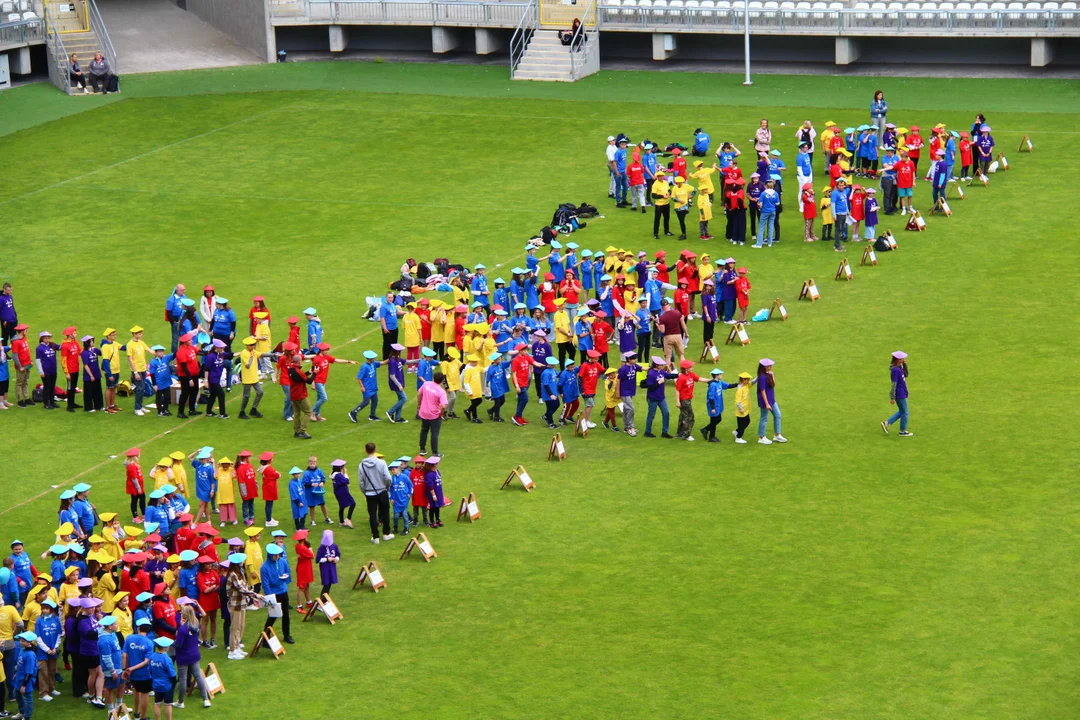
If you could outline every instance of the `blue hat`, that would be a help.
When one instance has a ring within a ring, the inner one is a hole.
[[[437,354],[432,349],[427,347],[423,347],[421,351],[422,355],[426,357],[436,357]]]
[[[73,542],[68,544],[69,550],[81,555],[84,551],[83,545]]]
[[[147,591],[139,594],[135,598],[137,602],[146,602],[153,599],[154,596],[152,592]]]
[[[41,605],[50,607],[57,610],[58,606],[57,603],[52,599],[47,597],[44,601],[42,601]]]
[[[67,490],[62,492],[60,496],[60,500],[65,500],[72,499],[76,496],[76,492],[73,490]]]
[[[21,545],[25,544],[19,539],[14,539],[10,544],[12,547],[16,545]]]
[[[317,312],[315,308],[310,306],[304,310],[302,314],[309,315],[317,315]]]
[[[153,625],[150,619],[145,617],[142,617],[135,621],[135,627],[148,627]],[[150,593],[142,593],[147,595]]]
[[[190,549],[186,549],[179,553],[180,560],[183,562],[187,562],[196,560],[199,556],[199,553],[197,551]]]
[[[107,615],[99,620],[99,626],[108,627],[114,625],[117,621],[116,617],[111,615]]]
[[[710,372],[710,374],[715,376],[720,375],[721,375],[725,372],[721,369],[717,368],[713,368]]]
[[[397,459],[400,462],[407,463],[412,461],[412,457],[410,456],[402,456]]]
[[[370,350],[365,350],[363,353],[363,357],[367,359],[375,359],[379,356],[374,351]]]
[[[582,257],[591,257],[593,256],[593,252],[589,249],[586,249],[581,252]]]
[[[289,474],[302,474],[303,472],[304,471],[295,465],[290,469]]]
[[[568,358],[570,357],[566,358],[564,362],[564,366],[569,366],[575,364],[575,359],[573,358]]]
[[[606,281],[611,281],[612,277],[607,274],[605,274],[600,277],[601,282]]]
[[[271,543],[266,546],[266,551],[268,555],[280,555],[283,551],[281,547],[275,543]]]
[[[19,634],[16,637],[27,642],[34,643],[37,641],[38,637],[34,632],[30,631],[26,631]],[[104,619],[98,623],[100,624],[104,624]],[[116,618],[113,618],[114,623]]]
[[[513,309],[516,310],[523,309],[521,310],[526,310],[528,309],[526,305],[521,302],[519,302],[514,304]]]
[[[153,351],[164,351],[165,349],[162,345],[158,344],[157,344],[149,348]]]
[[[169,494],[173,493],[177,491],[177,487],[171,484],[167,484],[163,485],[161,489],[165,494]]]
[[[492,352],[488,357],[489,360],[494,361],[501,357],[501,353],[499,352]]]
[[[590,311],[588,307],[579,307],[576,314],[578,318],[589,314]]]
[[[552,240],[549,246],[555,249],[560,249],[562,248],[562,244],[558,241],[556,240]]]
[[[174,641],[166,637],[158,637],[153,641],[157,646],[164,649],[169,647],[173,645]]]
[[[526,270],[519,267],[514,267],[511,272],[514,274],[522,274],[526,272]]]
[[[224,297],[218,296],[214,297],[214,302],[217,304],[228,304],[228,299]]]
[[[486,266],[482,264],[477,264],[474,269],[477,270],[485,270]]]
[[[271,536],[274,537],[286,537],[286,533],[284,531],[280,530],[275,530],[271,532]]]
[[[205,448],[200,450],[196,456],[196,459],[208,459],[212,456],[212,451]]]
[[[776,149],[772,149],[769,154],[772,156],[776,157],[780,157],[782,152]]]
[[[573,242],[568,242],[565,246],[569,249],[576,249],[580,246]]]
[[[161,489],[154,491],[150,493],[149,497],[152,499],[160,499],[165,497],[166,493]]]
[[[84,483],[79,483],[71,489],[76,493],[81,493],[88,492],[92,486],[88,484]]]
[[[195,301],[188,297],[184,297],[181,301],[181,304],[186,307],[191,307],[195,305]]]
[[[472,308],[483,307],[483,305],[479,300],[475,300],[472,304],[471,306]]]
[[[958,132],[959,131],[953,130],[951,131],[950,132],[951,136],[955,138],[959,138],[960,136]]]
[[[147,523],[144,523],[144,530],[148,533],[153,533],[159,529],[160,524],[156,522],[151,522]]]
[[[505,281],[500,277],[498,278],[497,278],[493,281],[495,285],[501,284],[505,284]]]
[[[507,316],[508,312],[502,309],[498,309],[493,312],[497,316]]]
[[[247,558],[246,554],[238,552],[239,553],[233,553],[228,556],[229,562],[233,564],[241,564],[245,562]]]
[[[558,365],[558,359],[553,356],[548,356],[546,359],[546,364],[556,366]]]
[[[536,247],[528,243],[525,247],[526,252],[527,251],[531,251],[536,249]]]
[[[50,553],[55,554],[65,554],[69,551],[67,546],[59,544],[56,544],[50,547]]]

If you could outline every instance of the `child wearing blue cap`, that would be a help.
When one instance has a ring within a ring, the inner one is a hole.
[[[15,674],[13,680],[20,713],[22,717],[28,720],[32,717],[34,705],[34,698],[38,680],[38,664],[37,655],[34,649],[39,637],[33,632],[27,631],[15,636],[19,641],[17,657],[18,656]]]
[[[289,492],[295,528],[298,531],[304,528],[308,509],[305,498],[305,493],[302,479],[303,471],[294,465],[290,472],[291,478],[289,484]]]
[[[154,651],[149,659],[149,665],[151,677],[151,684],[154,694],[154,714],[156,720],[161,720],[163,704],[164,706],[164,716],[167,720],[171,720],[177,680],[177,674],[174,662],[167,652],[168,648],[174,643],[170,638],[159,637],[154,640]]]
[[[555,422],[554,415],[559,407],[559,380],[558,359],[553,356],[548,355],[545,361],[546,368],[540,373],[540,394],[546,408],[544,418],[549,428],[558,430],[559,426]],[[535,350],[532,355],[536,356]]]
[[[380,421],[377,415],[378,395],[377,370],[385,361],[378,360],[378,355],[373,351],[367,350],[363,352],[365,362],[361,364],[356,377],[363,394],[362,401],[348,413],[351,422],[356,423],[358,414],[363,409],[370,406],[369,421]]]
[[[571,357],[564,361],[564,368],[559,375],[558,384],[563,404],[563,411],[560,417],[560,424],[565,426],[571,423],[579,407],[579,402],[580,393],[578,381],[578,373],[575,367],[575,359]]]
[[[158,417],[170,416],[169,406],[172,383],[172,374],[170,363],[175,355],[166,354],[166,349],[160,345],[155,345],[150,349],[155,353],[148,366],[148,372],[154,386],[157,411]]]
[[[285,642],[291,644],[295,642],[290,633],[290,603],[288,593],[288,586],[292,578],[291,572],[282,547],[279,543],[270,543],[266,548],[266,558],[260,569],[260,579],[263,592],[269,601],[269,596],[273,596],[274,600],[271,608],[275,605],[280,606],[280,614],[282,618],[282,627]],[[270,611],[264,625],[264,632],[273,625],[277,618]]]
[[[506,396],[509,391],[509,384],[508,375],[511,371],[511,362],[505,358],[508,356],[498,352],[493,352],[489,357],[490,363],[485,373],[485,380],[488,387],[488,393],[494,404],[487,410],[488,418],[494,422],[506,422],[501,416],[501,409],[506,400]]]
[[[397,535],[398,531],[399,518],[404,526],[403,535],[409,535],[410,517],[408,511],[409,504],[413,493],[414,487],[407,474],[402,471],[403,463],[402,459],[393,461],[388,465],[391,476],[390,497],[393,509],[393,533]],[[403,462],[408,462],[407,456]]]

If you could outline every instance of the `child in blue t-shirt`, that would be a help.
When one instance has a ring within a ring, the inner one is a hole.
[[[414,487],[408,475],[402,472],[402,464],[401,460],[394,460],[389,466],[391,477],[390,495],[393,508],[393,515],[394,533],[398,533],[398,522],[400,518],[404,525],[404,535],[409,535],[410,519],[407,510],[412,497]]]
[[[9,359],[10,347],[6,346],[0,346],[0,408],[10,408],[14,406],[7,401],[7,397],[9,389],[10,374]]]
[[[154,356],[148,364],[148,373],[155,390],[155,399],[158,416],[170,416],[169,405],[171,388],[173,380],[170,364],[175,355],[166,354],[164,346],[156,345],[151,348],[154,352]]]
[[[166,653],[167,649],[173,644],[173,640],[163,637],[159,637],[154,640],[155,649],[150,658],[150,668],[152,687],[154,694],[155,716],[160,720],[161,716],[161,707],[164,702],[164,715],[167,720],[172,720],[172,708],[175,697],[174,693],[177,682],[177,675],[174,662]]]

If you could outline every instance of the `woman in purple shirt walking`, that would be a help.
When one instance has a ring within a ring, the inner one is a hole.
[[[775,362],[767,357],[759,362],[756,385],[758,393],[759,417],[759,444],[786,443],[786,439],[781,433],[781,413],[775,397],[775,378],[773,370]],[[771,440],[766,437],[766,429],[768,417],[771,412],[773,419],[774,436]]]
[[[898,411],[880,424],[886,436],[889,432],[889,426],[900,420],[900,437],[910,437],[914,434],[906,429],[909,417],[908,406],[908,389],[906,383],[908,372],[906,361],[907,354],[902,351],[897,351],[892,354],[890,366],[891,387],[890,392],[890,404],[896,405]]]

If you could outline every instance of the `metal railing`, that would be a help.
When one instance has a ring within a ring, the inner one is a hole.
[[[88,0],[90,25],[98,40],[102,48],[103,54],[112,73],[119,76],[119,70],[116,53],[104,23],[98,10],[95,0]]]
[[[537,2],[533,0],[525,8],[511,38],[510,53],[511,57],[510,70],[511,79],[513,78],[531,40],[539,25],[539,14]]]
[[[33,18],[25,20],[0,24],[0,48],[12,48],[45,42],[46,38],[43,18]]]
[[[86,0],[46,0],[45,5],[46,14],[49,19],[49,31],[55,29],[62,34],[87,32],[90,28],[89,14]]]
[[[578,26],[571,38],[570,50],[571,72],[571,77],[575,81],[599,71],[600,64],[599,43],[599,34],[595,22],[596,0],[589,0],[582,17],[591,17],[593,21],[593,28],[591,32],[587,29],[587,25],[583,22]]]
[[[513,28],[530,4],[517,2],[432,2],[405,0],[308,0],[306,18],[313,23],[337,23],[415,25],[431,26],[436,25],[502,27]],[[271,12],[278,18],[296,18],[295,5],[287,5],[280,13],[275,13],[275,5],[271,5]]]
[[[68,54],[65,48],[60,34],[56,28],[50,23],[49,10],[46,5],[44,12],[46,17],[47,39],[48,68],[50,81],[67,95],[71,95],[70,73],[68,66]]]
[[[752,4],[749,11],[751,31],[758,32],[825,35],[866,34],[892,31],[908,34],[932,33],[1015,34],[1046,33],[1080,34],[1080,11],[1044,10],[974,10],[970,11],[910,10],[876,11],[864,9],[831,10],[754,8]],[[688,31],[738,33],[743,32],[744,14],[743,8],[690,7],[676,6],[643,0],[639,3],[603,3],[600,8],[600,25],[607,29],[680,29]]]
[[[597,22],[596,12],[597,2],[589,2],[583,11],[577,0],[539,0],[540,6],[540,25],[546,28],[553,28],[564,29],[571,26],[575,19],[579,20],[581,24],[594,29]]]

